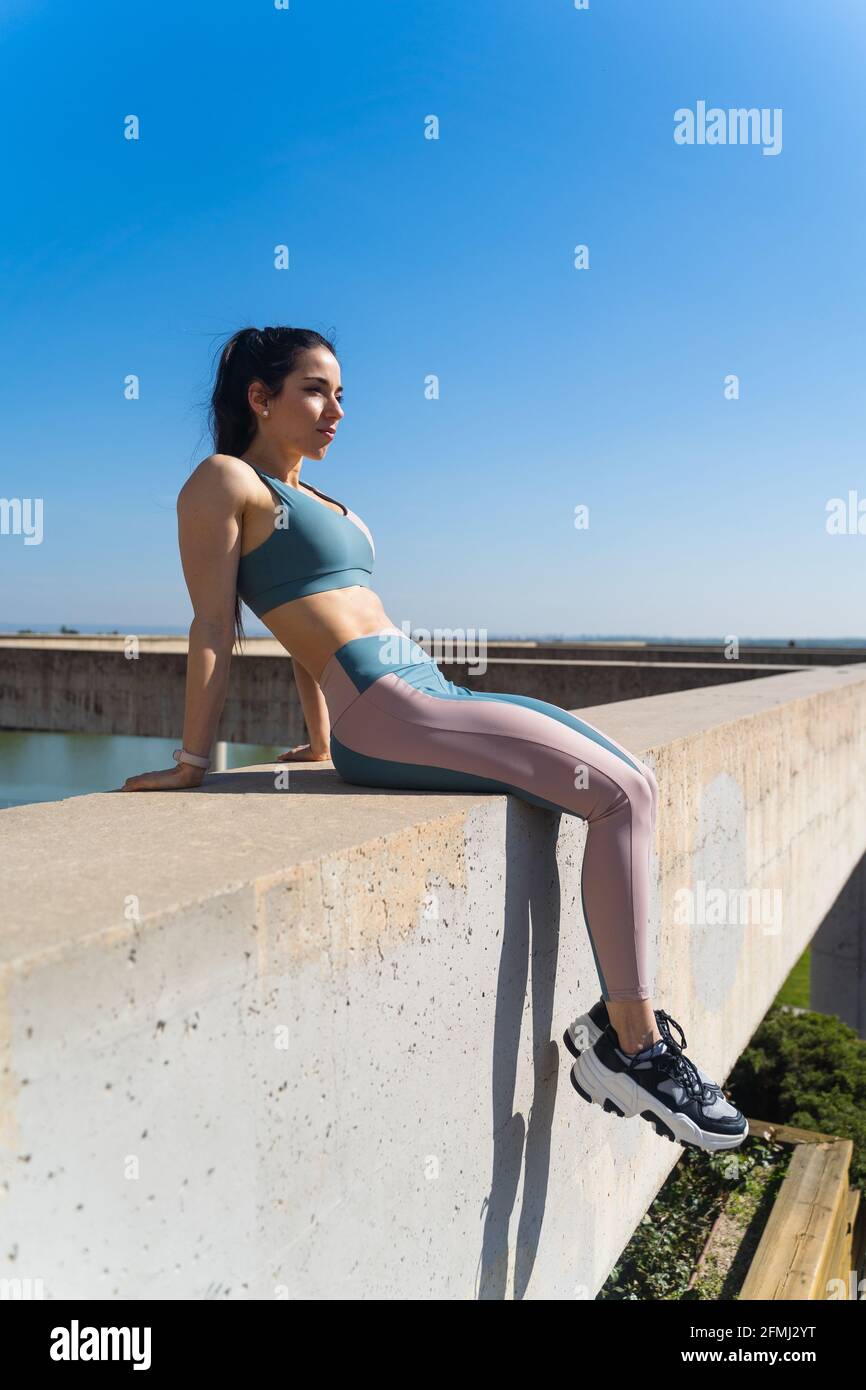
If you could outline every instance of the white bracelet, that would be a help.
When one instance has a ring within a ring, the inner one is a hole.
[[[205,769],[209,768],[211,760],[191,753],[184,749],[178,748],[173,751],[173,758],[178,763],[184,762]]]

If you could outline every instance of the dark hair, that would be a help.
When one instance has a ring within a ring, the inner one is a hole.
[[[270,395],[279,395],[285,379],[294,369],[298,356],[308,349],[323,347],[336,356],[333,343],[314,330],[277,326],[260,329],[249,327],[238,330],[222,345],[209,410],[209,424],[213,441],[213,452],[241,456],[250,445],[257,431],[257,423],[248,401],[248,388],[252,381],[261,381]],[[240,595],[235,596],[235,639],[240,642],[244,638]]]

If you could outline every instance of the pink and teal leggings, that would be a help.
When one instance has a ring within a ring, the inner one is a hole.
[[[647,964],[650,850],[659,793],[653,772],[607,735],[557,706],[528,696],[471,690],[448,681],[435,661],[416,642],[394,627],[345,642],[330,658],[319,680],[331,721],[331,757],[341,779],[356,785],[405,790],[509,792],[535,805],[580,816],[588,825],[581,884],[583,911],[604,998],[611,1001],[644,999],[652,995]]]

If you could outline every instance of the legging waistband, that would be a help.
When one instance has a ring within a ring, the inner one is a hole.
[[[355,698],[382,676],[389,673],[397,674],[411,681],[413,668],[428,668],[435,663],[430,655],[416,642],[396,627],[389,627],[350,640],[337,649],[328,660],[319,681],[329,712],[332,725],[339,719]]]

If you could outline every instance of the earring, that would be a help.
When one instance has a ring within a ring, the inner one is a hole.
[[[269,409],[265,408],[262,413],[265,417],[269,416]]]

